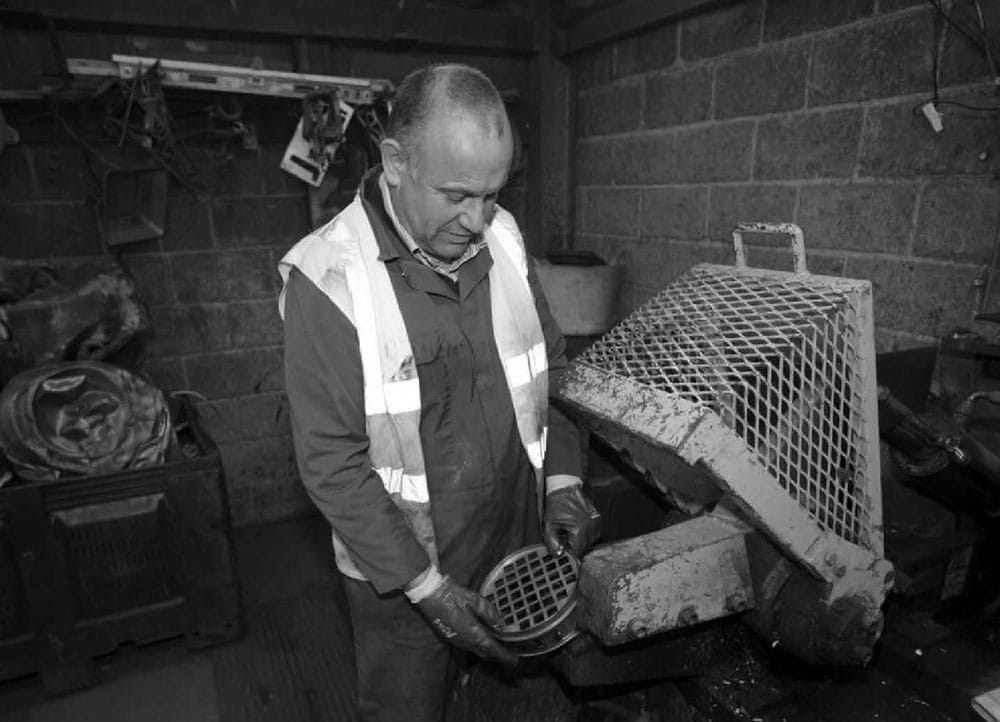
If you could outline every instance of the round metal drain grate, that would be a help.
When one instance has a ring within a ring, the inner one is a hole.
[[[500,561],[488,575],[481,587],[481,594],[495,604],[502,616],[502,626],[495,633],[496,637],[510,649],[521,656],[535,656],[553,651],[580,634],[571,615],[576,605],[576,588],[580,563],[569,553],[559,557],[552,556],[544,545],[538,544],[514,552]]]

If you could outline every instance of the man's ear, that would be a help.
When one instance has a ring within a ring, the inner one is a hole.
[[[381,141],[380,146],[381,163],[386,181],[390,187],[395,187],[399,185],[401,175],[406,171],[406,157],[398,141],[390,138],[386,138]]]

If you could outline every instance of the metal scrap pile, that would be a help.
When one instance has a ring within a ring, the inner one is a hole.
[[[15,479],[36,480],[110,472],[162,463],[171,434],[169,413],[162,393],[139,375],[113,362],[136,361],[141,349],[139,334],[149,326],[145,311],[135,297],[133,283],[120,268],[113,268],[74,285],[62,283],[52,268],[36,263],[0,259],[0,459],[8,468],[0,468],[0,485]]]
[[[39,263],[0,259],[0,387],[15,374],[41,364],[73,360],[105,360],[122,351],[148,324],[146,314],[137,300],[133,281],[118,267],[112,267],[77,284],[62,283],[53,269]]]
[[[15,377],[0,393],[0,447],[19,478],[30,480],[52,479],[112,472],[162,463],[170,438],[170,416],[163,394],[144,379],[123,369],[97,362],[68,362],[40,367]]]

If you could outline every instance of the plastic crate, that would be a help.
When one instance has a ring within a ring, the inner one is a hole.
[[[98,681],[94,658],[114,651],[122,644],[142,645],[183,635],[191,648],[199,648],[237,638],[242,632],[242,604],[230,532],[230,517],[220,456],[213,442],[198,428],[193,408],[184,403],[173,414],[179,443],[173,444],[163,465],[138,470],[44,482],[18,483],[0,489],[0,681],[41,672],[47,692],[58,693]]]

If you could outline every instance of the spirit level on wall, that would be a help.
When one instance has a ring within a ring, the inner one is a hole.
[[[392,82],[384,79],[362,78],[306,74],[242,67],[115,54],[110,61],[75,58],[66,59],[70,74],[85,76],[114,77],[130,80],[137,74],[158,64],[162,85],[166,86],[280,97],[301,98],[316,93],[338,91],[341,99],[349,104],[370,105],[380,98],[390,95],[393,90]]]

